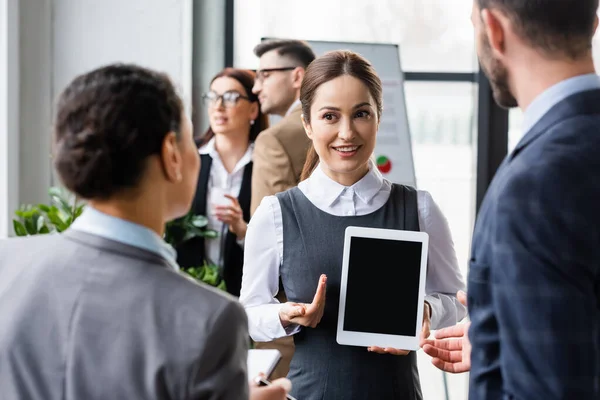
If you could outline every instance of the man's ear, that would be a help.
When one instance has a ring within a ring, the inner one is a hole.
[[[305,131],[308,137],[308,138],[312,140],[312,130],[310,125],[306,120],[304,116],[304,114],[302,114],[301,117],[302,123]]]
[[[258,118],[259,112],[259,105],[258,101],[256,101],[251,103],[250,112],[250,117],[254,122]]]
[[[169,132],[165,137],[162,144],[161,153],[161,159],[163,171],[167,180],[172,183],[179,183],[182,179],[182,159],[179,147],[177,136],[175,132]]]
[[[302,67],[296,67],[292,72],[292,84],[295,89],[300,89],[305,73],[305,69]]]
[[[505,42],[510,21],[506,16],[499,11],[494,9],[483,9],[481,12],[481,17],[483,24],[485,35],[487,36],[488,42],[494,55],[497,57],[503,57],[505,53]]]

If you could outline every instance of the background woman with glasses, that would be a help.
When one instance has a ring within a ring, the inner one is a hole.
[[[229,293],[239,297],[241,282],[244,240],[250,215],[251,184],[253,143],[260,132],[268,127],[267,117],[261,113],[257,96],[251,92],[255,81],[255,75],[253,71],[230,68],[226,68],[214,77],[211,83],[209,92],[203,95],[204,103],[208,111],[210,126],[197,142],[201,158],[202,167],[192,208],[195,214],[206,215],[209,221],[209,228],[216,230],[220,234],[215,238],[194,238],[177,247],[178,263],[183,267],[201,266],[205,261],[219,266]]]

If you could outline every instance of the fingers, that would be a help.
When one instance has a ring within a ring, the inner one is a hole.
[[[426,343],[423,347],[423,351],[427,354],[433,358],[438,358],[446,362],[452,362],[454,363],[463,361],[462,358],[462,352],[460,349],[456,350],[448,350],[435,346]]]
[[[269,385],[260,387],[252,386],[250,388],[250,393],[249,400],[284,400],[287,394],[284,388],[278,385]]]
[[[235,208],[228,206],[216,206],[214,214],[217,218],[217,219],[226,224],[232,224],[242,219],[243,219],[243,213],[241,209]]]
[[[435,332],[435,339],[456,338],[462,338],[465,334],[468,328],[468,324],[458,324],[453,326],[445,328],[440,329]]]
[[[423,348],[428,345],[428,346],[436,348],[436,349],[452,351],[458,351],[462,350],[463,346],[463,339],[445,339],[443,340],[425,340],[423,344]]]
[[[464,291],[460,290],[457,293],[457,298],[460,303],[464,306],[466,307],[467,305],[467,295]]]
[[[307,315],[313,316],[308,325],[309,326],[315,328],[321,320],[324,313],[324,309],[326,298],[326,286],[327,278],[324,274],[320,276],[318,286],[314,297],[312,303],[308,307],[307,311]]]
[[[229,194],[224,194],[224,198],[225,197],[231,200],[234,204],[239,205],[239,203],[237,197],[234,196]]]
[[[405,350],[390,348],[389,347],[383,348],[375,346],[368,347],[368,352],[374,352],[380,354],[388,354],[400,356],[404,356],[410,353],[410,351],[409,350]]]
[[[315,305],[319,306],[324,303],[326,294],[326,285],[327,279],[326,275],[322,274],[319,279],[318,287],[317,288],[312,304],[317,304]]]
[[[286,393],[288,393],[290,392],[292,388],[292,384],[290,380],[286,378],[280,378],[273,381],[272,382],[273,385],[279,386],[283,387]]]
[[[243,214],[241,208],[237,207],[227,206],[215,206],[214,210],[214,214],[216,215],[227,216],[225,215],[234,216],[239,216]]]
[[[463,363],[454,363],[446,362],[440,359],[436,358],[432,358],[431,363],[437,368],[443,371],[451,373],[460,373],[468,371],[469,369],[467,365]]]
[[[293,303],[287,302],[289,303],[284,303],[283,307],[282,305],[281,313],[284,314],[287,320],[290,321],[295,318],[301,317],[305,315],[306,311],[305,307],[301,304]]]

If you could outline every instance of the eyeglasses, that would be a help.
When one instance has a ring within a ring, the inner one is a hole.
[[[256,80],[260,81],[261,82],[265,80],[265,79],[269,77],[271,72],[285,71],[289,71],[293,70],[298,67],[282,67],[280,68],[269,68],[257,70],[256,75]]]
[[[225,107],[233,107],[242,99],[250,101],[249,97],[243,95],[238,92],[234,91],[228,91],[220,95],[214,92],[207,93],[202,96],[203,102],[205,106],[214,106],[218,104],[220,99],[222,104]]]

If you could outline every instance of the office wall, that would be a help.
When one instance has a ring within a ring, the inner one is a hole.
[[[0,0],[0,62],[0,78],[6,87],[0,86],[0,136],[0,238],[12,233],[12,214],[17,204],[47,201],[47,187],[58,182],[52,177],[50,140],[54,101],[62,89],[73,77],[90,69],[112,62],[132,62],[168,73],[179,87],[188,108],[191,102],[192,82],[192,0]]]
[[[19,74],[18,61],[19,54],[17,41],[19,25],[18,20],[18,0],[0,0],[0,238],[6,237],[9,231],[8,216],[12,209],[18,204],[18,178],[10,175],[11,171],[17,170],[19,166],[19,154],[13,150],[18,148],[18,132],[19,128],[18,107],[19,92],[18,87]]]

